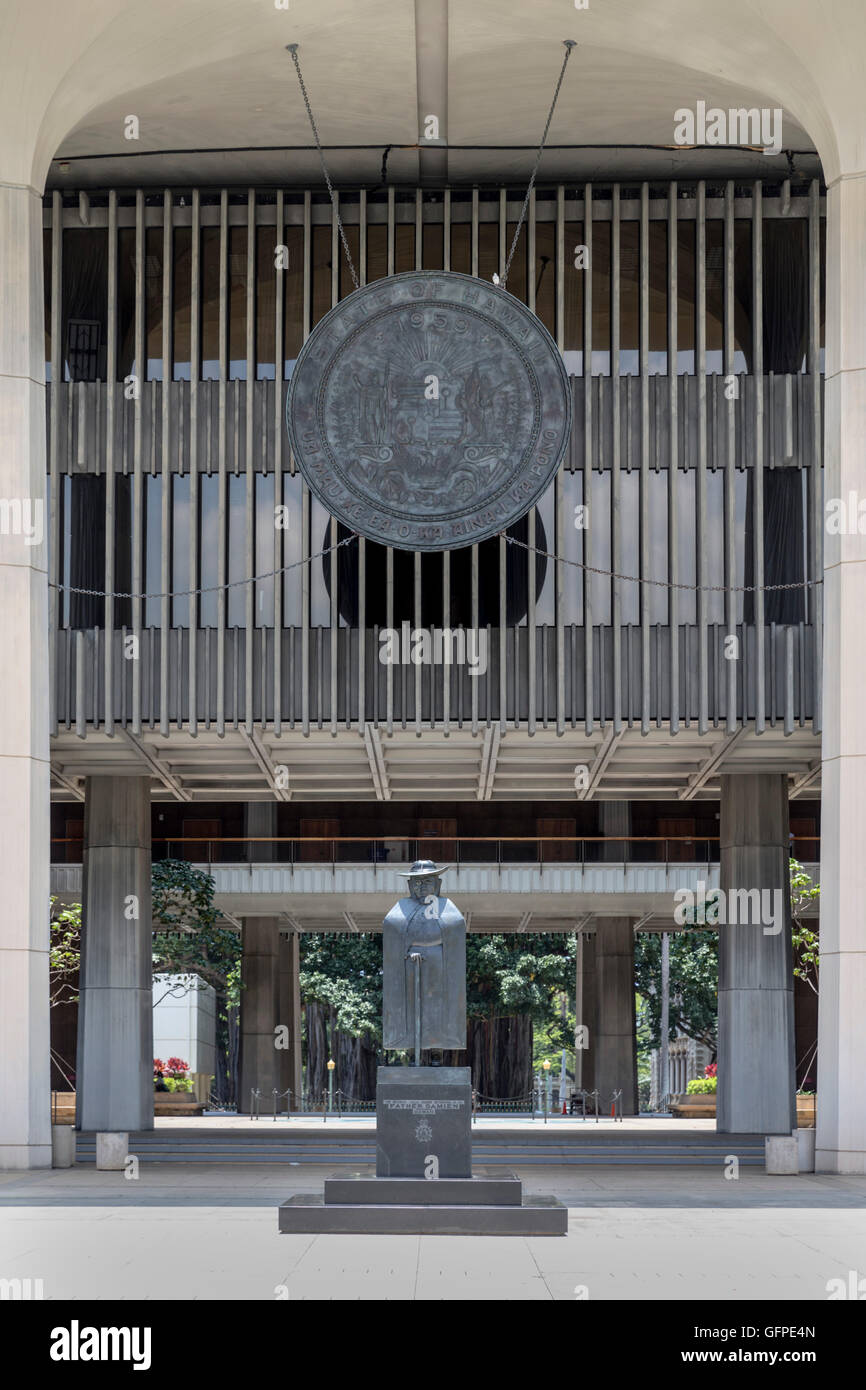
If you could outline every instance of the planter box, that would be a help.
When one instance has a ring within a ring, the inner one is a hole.
[[[52,1092],[51,1115],[53,1125],[75,1125],[76,1092],[56,1092]]]
[[[205,1108],[203,1103],[198,1101],[193,1092],[154,1092],[154,1116],[189,1115],[200,1115]]]
[[[716,1093],[701,1095],[693,1095],[683,1094],[671,1101],[671,1113],[678,1118],[716,1118]]]
[[[814,1128],[816,1121],[816,1096],[796,1095],[796,1115],[798,1128]]]

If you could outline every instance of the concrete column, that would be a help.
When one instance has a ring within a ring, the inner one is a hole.
[[[271,837],[277,834],[277,802],[262,801],[246,803],[244,820],[245,834],[250,837]],[[277,857],[277,846],[273,843],[251,843],[247,847],[249,862],[273,862]]]
[[[48,520],[45,507],[46,467],[41,200],[34,190],[9,183],[0,186],[0,442],[0,808],[0,882],[4,898],[0,936],[0,1169],[51,1166],[49,1037],[49,764],[47,556]]]
[[[866,502],[866,240],[862,234],[866,214],[866,171],[832,182],[827,192],[827,258],[824,498],[844,502],[844,534],[824,528],[824,603],[820,967],[816,1135],[816,1171],[866,1174],[866,1087],[862,1076],[866,1051],[866,853],[866,724],[863,701],[866,660],[866,537],[856,524]],[[860,510],[851,526],[851,500]]]
[[[588,1046],[584,1049],[575,1049],[575,1089],[590,1091],[594,1089],[595,1060],[597,1045],[596,941],[596,934],[583,931],[577,933],[576,966],[576,1005],[575,1018],[576,1026],[583,1025],[588,1029]]]
[[[626,1116],[638,1114],[634,962],[634,932],[632,919],[627,917],[597,919],[596,953],[597,1025],[597,1046],[595,1062],[595,1081],[602,1105],[608,1110],[612,1091],[622,1089],[622,1115]]]
[[[103,1132],[129,1132],[153,1127],[153,1044],[150,778],[97,776],[86,779],[83,872],[83,919],[76,1075],[76,1123],[80,1129]]]
[[[281,1089],[280,1054],[276,1047],[276,1029],[283,1020],[279,1017],[279,920],[275,918],[246,918],[243,923],[242,946],[242,986],[240,998],[239,1076],[238,1113],[250,1113],[251,1091],[257,1088],[261,1093],[261,1113],[272,1113],[273,1088]]]
[[[289,1035],[289,1048],[278,1052],[279,1074],[278,1086],[280,1091],[292,1090],[291,1106],[292,1110],[299,1110],[302,1085],[301,1014],[299,979],[299,932],[281,933],[279,945],[279,1022],[287,1027]]]
[[[604,801],[600,803],[600,821],[602,834],[608,837],[628,837],[631,833],[631,806],[629,802],[610,802]],[[602,845],[602,862],[627,862],[631,854],[630,846],[621,839],[613,838],[612,843]]]
[[[719,913],[718,1062],[717,1127],[720,1132],[789,1134],[795,1125],[794,1076],[793,979],[790,910],[788,792],[784,774],[724,775],[721,780],[720,881],[724,911]]]

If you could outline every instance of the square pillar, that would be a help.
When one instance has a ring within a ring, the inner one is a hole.
[[[597,1038],[594,1081],[599,1093],[599,1105],[607,1114],[614,1090],[622,1090],[622,1116],[632,1116],[638,1113],[634,946],[634,927],[631,917],[597,918],[596,946]]]
[[[299,978],[299,949],[300,933],[294,931],[280,934],[279,951],[279,1022],[287,1027],[289,1036],[289,1047],[278,1051],[279,1075],[278,1088],[281,1092],[291,1090],[290,1106],[291,1110],[300,1110],[302,1085],[301,1013]]]
[[[862,1077],[866,1050],[866,853],[866,728],[862,687],[866,672],[866,535],[861,531],[866,493],[866,237],[866,172],[850,172],[827,187],[827,251],[824,502],[841,501],[845,523],[841,530],[824,525],[822,799],[820,961],[815,1171],[866,1174],[866,1086]]]
[[[789,835],[787,776],[777,774],[724,775],[721,779],[720,866],[721,907],[719,916],[718,1057],[717,1126],[718,1132],[788,1134],[796,1127],[794,1066],[793,979],[790,902]]]
[[[153,1128],[153,1043],[150,778],[98,776],[86,779],[83,872],[83,916],[76,1077],[76,1124],[79,1129],[113,1134]]]
[[[270,918],[245,918],[243,924],[239,1035],[239,1066],[238,1113],[251,1113],[251,1091],[261,1091],[260,1108],[262,1114],[272,1114],[273,1089],[282,1090],[280,1064],[281,1052],[276,1048],[277,1029],[281,1022],[279,1006],[279,919]]]
[[[0,441],[0,615],[0,879],[3,889],[3,912],[0,927],[0,1169],[51,1167],[49,1032],[49,934],[50,852],[49,703],[46,475],[42,237],[42,201],[33,189],[7,183],[0,187]]]
[[[267,838],[263,840],[256,840],[252,837],[273,837],[277,835],[277,803],[273,801],[246,802],[244,810],[244,834],[251,838],[246,847],[248,863],[263,863],[274,862],[277,858],[277,845]]]
[[[587,1047],[575,1049],[575,1089],[591,1092],[595,1084],[595,1058],[597,1046],[596,940],[595,933],[577,932],[576,958],[575,1027],[585,1026],[588,1032]]]

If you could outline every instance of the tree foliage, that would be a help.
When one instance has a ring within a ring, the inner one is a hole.
[[[717,1039],[718,931],[697,929],[670,933],[670,985],[669,1038],[673,1040],[678,1031],[704,1044],[715,1054]],[[650,1047],[654,1049],[661,1046],[661,933],[640,932],[636,934],[635,953],[636,987],[643,1000],[643,1015]]]
[[[80,963],[82,904],[73,904],[59,908],[56,898],[51,898],[50,943],[49,955],[50,969],[50,1006],[78,1002],[78,990],[77,981]]]
[[[794,975],[803,980],[814,993],[818,994],[819,954],[819,941],[818,934],[805,919],[806,910],[818,901],[820,894],[820,885],[815,884],[803,866],[796,859],[791,859],[790,864],[792,926],[792,939],[794,955]]]
[[[238,933],[232,929],[217,926],[218,912],[214,904],[214,878],[186,861],[164,860],[154,862],[152,869],[153,969],[161,973],[198,976],[224,995],[232,987],[237,988],[241,947]]]
[[[546,934],[542,935],[478,935],[467,936],[467,1013],[470,1018],[488,1018],[530,1016],[535,1028],[544,1029],[555,1048],[571,1048],[574,1040],[567,1025],[563,1025],[560,1015],[560,1000],[562,993],[573,994],[575,975],[575,935]]]
[[[549,1026],[556,1046],[572,1047],[573,1040],[559,1018],[559,997],[563,990],[574,993],[574,936],[555,935],[467,935],[467,1017],[485,1019],[529,1015],[535,1025]],[[382,942],[380,934],[360,935],[339,934],[329,935],[304,935],[301,940],[301,995],[303,1002],[316,1002],[335,1010],[336,1025],[341,1031],[367,1034],[381,1044],[382,974]]]
[[[338,1030],[356,1035],[366,1034],[381,1044],[382,972],[382,940],[379,934],[302,934],[300,944],[300,991],[302,1002],[314,1002],[335,1010],[335,1023]]]

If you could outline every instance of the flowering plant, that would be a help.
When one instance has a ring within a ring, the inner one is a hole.
[[[704,1073],[705,1077],[711,1078],[717,1077],[717,1063],[711,1063],[706,1066]]]
[[[707,1095],[716,1093],[717,1087],[717,1077],[705,1077],[703,1078],[694,1078],[687,1083],[686,1092],[690,1095]]]

